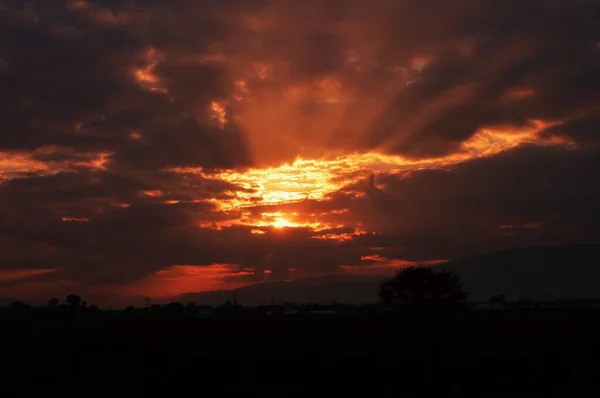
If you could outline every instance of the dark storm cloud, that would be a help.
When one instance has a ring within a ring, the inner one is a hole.
[[[19,7],[4,6],[1,12],[3,30],[0,51],[6,66],[0,76],[2,80],[2,117],[7,123],[3,129],[0,143],[4,148],[19,147],[31,148],[52,143],[57,137],[68,132],[76,122],[102,112],[115,97],[123,95],[128,88],[126,68],[140,61],[138,57],[143,45],[124,31],[106,30],[97,26],[85,24],[74,10],[66,10],[64,1],[50,6],[42,2],[28,2]],[[56,30],[60,27],[71,27],[73,31]]]
[[[65,172],[50,176],[32,176],[8,181],[0,185],[0,212],[8,222],[13,223],[28,221],[34,223],[46,220],[58,221],[62,218],[110,219],[116,213],[122,218],[137,213],[140,220],[145,217],[152,219],[165,201],[181,202],[177,209],[183,209],[190,205],[197,209],[203,209],[204,219],[220,219],[207,214],[214,208],[205,200],[229,198],[233,191],[244,191],[244,189],[219,180],[201,178],[184,174],[179,175],[165,172],[150,175],[131,173],[116,173],[108,171],[80,171],[78,172]],[[121,228],[116,225],[112,228]]]
[[[148,169],[152,170],[179,167],[230,168],[248,164],[249,160],[243,141],[238,130],[222,130],[215,126],[206,126],[199,124],[194,118],[185,118],[177,123],[157,124],[148,130],[141,143],[133,142],[122,146],[115,158],[119,167]]]
[[[453,54],[433,53],[434,60],[431,66],[427,67],[415,83],[402,91],[372,127],[371,134],[365,135],[363,146],[381,146],[390,151],[418,157],[438,156],[453,152],[480,128],[501,125],[520,126],[527,120],[561,121],[587,108],[596,109],[600,101],[600,52],[598,47],[600,8],[596,2],[589,1],[571,2],[566,1],[496,2],[483,1],[473,7],[479,12],[458,20],[463,28],[463,40],[471,37],[477,40],[463,53],[457,52]],[[531,94],[520,98],[516,94],[522,90],[528,90]],[[515,95],[511,100],[511,90]]]
[[[226,76],[226,70],[213,65],[180,66],[167,63],[156,66],[156,73],[170,95],[158,91],[150,92],[134,80],[134,70],[146,68],[153,60],[148,58],[151,50],[161,45],[176,53],[187,44],[166,32],[177,20],[159,15],[165,4],[157,2],[144,3],[143,9],[135,2],[54,2],[31,1],[23,3],[7,3],[0,11],[3,38],[0,42],[0,57],[3,66],[0,70],[0,109],[3,126],[0,138],[0,149],[32,149],[49,145],[86,150],[129,153],[131,131],[149,132],[151,150],[160,160],[156,163],[148,162],[148,155],[141,155],[140,167],[161,167],[165,165],[204,165],[228,167],[246,162],[243,140],[235,129],[219,135],[210,125],[203,125],[201,120],[194,126],[181,122],[181,114],[193,112],[200,115],[210,100],[228,95],[231,82],[218,76]],[[215,14],[209,13],[204,16],[214,21],[212,25],[201,24],[193,30],[191,25],[179,26],[177,33],[204,38],[204,42],[194,41],[194,48],[187,51],[202,54],[212,42],[223,35]],[[195,140],[187,148],[199,147],[197,154],[183,149],[182,134],[194,135]],[[174,3],[175,17],[185,12]],[[218,9],[201,2],[213,13]],[[162,44],[157,38],[171,41]]]
[[[207,240],[201,230],[191,224],[190,217],[211,210],[205,205],[187,206],[165,206],[157,204],[139,204],[128,208],[115,210],[103,217],[98,217],[87,222],[63,222],[59,219],[49,218],[33,220],[18,220],[21,222],[2,226],[3,235],[8,236],[22,245],[31,242],[41,243],[64,260],[59,262],[51,262],[50,266],[62,269],[62,275],[68,275],[73,280],[89,283],[102,283],[130,281],[182,261],[200,259],[210,261],[210,253],[219,253],[218,247],[208,252],[204,245]],[[39,264],[22,263],[28,259],[13,258],[12,262],[4,264],[8,268],[21,268],[29,265],[33,267],[50,263],[43,260],[43,253],[39,253]]]
[[[45,2],[6,3],[1,12],[4,39],[0,44],[3,131],[0,138],[2,148],[33,148],[49,144],[115,152],[117,160],[130,166],[139,160],[140,167],[186,164],[228,167],[251,162],[243,137],[247,132],[233,127],[220,136],[202,116],[210,101],[230,99],[239,70],[251,70],[254,62],[268,63],[273,68],[270,78],[252,87],[259,101],[263,90],[282,90],[289,84],[307,84],[321,78],[338,78],[351,93],[344,106],[346,115],[327,141],[329,147],[378,149],[421,157],[451,153],[481,127],[510,124],[520,126],[530,119],[561,120],[584,108],[597,106],[600,64],[598,6],[594,1],[533,1],[524,3],[462,0],[458,3],[381,0],[373,3],[328,1],[295,3],[179,1],[167,2]],[[152,72],[166,93],[145,91],[133,78],[133,70],[146,68],[151,61],[157,62]],[[295,110],[308,119],[331,118],[331,106],[298,102]],[[300,140],[308,147],[316,145],[307,129],[320,126],[291,118],[289,123],[302,125],[297,130],[282,127],[282,134],[303,134]],[[137,129],[148,139],[147,146],[130,148],[129,133]],[[298,150],[294,139],[280,147],[280,152],[291,157]],[[414,82],[404,89],[398,80],[398,67]],[[376,118],[375,123],[354,120],[366,107],[364,100],[372,106],[364,120]],[[422,73],[409,65],[418,57],[428,61]],[[529,89],[531,97],[511,99],[510,93]],[[226,62],[207,62],[204,56],[225,56]],[[184,149],[180,141],[189,139],[197,140]],[[149,162],[150,152],[156,152],[157,163]],[[196,120],[194,127],[180,115]],[[387,102],[394,90],[397,98]]]
[[[444,170],[416,171],[407,176],[391,176],[379,179],[380,190],[368,198],[355,201],[350,207],[348,217],[362,221],[365,229],[382,231],[381,237],[391,236],[395,242],[371,242],[372,246],[400,245],[406,249],[403,253],[404,259],[453,258],[483,251],[544,242],[562,242],[600,239],[596,226],[600,221],[600,212],[595,204],[600,198],[600,190],[594,181],[600,169],[600,154],[597,149],[575,150],[541,148],[532,146],[514,150],[494,157],[475,160]]]

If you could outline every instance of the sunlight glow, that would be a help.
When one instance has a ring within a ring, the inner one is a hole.
[[[441,168],[457,164],[472,159],[491,156],[524,144],[534,144],[542,146],[554,145],[569,147],[575,144],[565,139],[556,137],[542,138],[538,133],[555,124],[532,120],[531,126],[519,129],[509,127],[483,128],[463,144],[461,151],[443,157],[424,159],[410,159],[405,157],[374,152],[364,153],[355,153],[341,156],[318,159],[306,159],[298,157],[294,162],[268,168],[252,169],[243,172],[225,171],[217,176],[221,179],[243,188],[247,192],[236,192],[234,197],[228,200],[215,201],[219,208],[226,211],[259,205],[269,205],[298,202],[308,199],[317,200],[325,200],[333,193],[346,186],[356,183],[372,174],[387,173],[395,174],[412,172],[417,170]],[[176,169],[172,171],[186,171]]]
[[[280,229],[288,227],[296,227],[297,225],[288,221],[287,220],[282,218],[278,218],[276,221],[271,224],[274,227],[278,229]]]
[[[293,162],[275,166],[238,171],[233,170],[223,171],[217,175],[206,173],[201,169],[183,168],[168,169],[172,172],[196,175],[200,178],[221,180],[241,188],[228,191],[228,198],[208,199],[225,215],[230,214],[231,218],[224,221],[198,224],[199,227],[220,229],[238,225],[251,226],[253,234],[265,233],[264,228],[306,228],[322,234],[313,238],[343,240],[365,231],[356,228],[354,234],[346,232],[341,233],[328,231],[349,226],[336,223],[325,222],[323,218],[333,214],[298,214],[292,209],[306,201],[326,202],[343,192],[356,198],[368,195],[371,189],[385,189],[385,185],[371,186],[370,179],[391,174],[408,176],[415,171],[450,167],[474,159],[488,157],[527,144],[573,148],[576,144],[564,138],[542,136],[540,133],[549,127],[558,124],[532,120],[526,127],[499,126],[481,129],[462,145],[459,151],[442,157],[417,159],[377,152],[353,153],[340,156],[326,156],[319,159],[307,159],[299,157]],[[287,204],[286,211],[277,208]],[[263,211],[254,210],[260,206],[264,207]]]

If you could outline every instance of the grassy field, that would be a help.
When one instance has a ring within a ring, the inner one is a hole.
[[[8,381],[24,378],[30,382],[12,385],[20,392],[30,389],[39,391],[84,389],[146,393],[185,391],[191,386],[200,394],[216,395],[229,392],[270,392],[289,395],[293,392],[382,393],[437,392],[586,391],[595,386],[600,367],[595,360],[600,332],[600,313],[564,311],[491,311],[449,316],[329,318],[316,319],[184,320],[160,321],[145,320],[63,321],[15,321],[2,323],[1,351],[5,368],[3,374]]]

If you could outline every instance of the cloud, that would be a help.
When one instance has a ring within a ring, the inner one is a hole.
[[[22,292],[51,294],[53,285],[97,295],[161,289],[170,294],[183,293],[195,284],[215,287],[263,280],[266,273],[272,280],[340,272],[372,273],[418,261],[445,259],[498,248],[560,241],[598,239],[597,191],[600,63],[600,8],[593,0],[503,1],[394,1],[190,1],[30,1],[3,1],[0,14],[0,234],[5,246],[0,275],[28,275]],[[20,278],[10,288],[17,294]]]
[[[406,249],[406,258],[454,258],[488,250],[545,242],[558,242],[599,239],[593,228],[600,216],[593,204],[600,195],[594,176],[599,169],[598,154],[596,149],[584,150],[550,149],[531,146],[516,149],[493,157],[476,160],[444,169],[415,172],[404,176],[393,175],[380,177],[381,190],[354,205],[348,216],[360,221],[367,230],[391,230]],[[506,225],[533,225],[540,228],[526,228],[507,235],[502,227]]]
[[[0,272],[0,283],[8,283],[21,280],[26,279],[33,276],[41,275],[53,272],[53,269],[41,269],[35,270],[24,270],[4,271]]]
[[[596,111],[575,116],[565,123],[545,130],[543,134],[550,137],[569,137],[582,144],[588,147],[597,147],[599,142],[598,127],[600,124],[600,110],[594,110]]]
[[[122,154],[141,158],[133,161],[138,167],[159,167],[186,164],[216,166],[236,165],[244,162],[243,140],[235,130],[220,133],[202,120],[203,107],[213,99],[227,95],[228,82],[218,80],[227,71],[214,65],[178,65],[177,61],[160,63],[162,52],[155,49],[156,40],[148,30],[157,17],[158,3],[148,3],[145,9],[136,4],[120,5],[116,3],[61,2],[48,6],[36,0],[19,6],[4,5],[1,14],[6,37],[14,38],[1,43],[0,56],[4,65],[0,73],[3,92],[0,113],[5,122],[0,139],[0,147],[5,150],[30,149],[57,146],[64,154],[67,150],[115,153],[117,162]],[[176,51],[181,42],[174,41],[163,45],[170,45],[170,51]],[[131,142],[132,133],[140,134],[140,140]],[[156,161],[151,163],[148,151],[156,155]],[[181,142],[186,140],[195,140],[186,146]],[[213,36],[206,31],[208,44]],[[189,52],[202,51],[202,48],[192,48]]]

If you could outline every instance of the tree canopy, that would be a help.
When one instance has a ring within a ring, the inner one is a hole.
[[[443,305],[460,305],[466,301],[466,294],[463,289],[462,284],[458,276],[451,272],[444,270],[437,270],[431,267],[421,266],[404,267],[394,278],[385,282],[381,285],[379,295],[384,305],[391,306],[405,305],[420,306]]]

